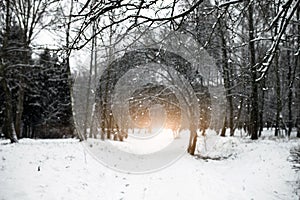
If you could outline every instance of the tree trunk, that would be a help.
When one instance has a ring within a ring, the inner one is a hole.
[[[93,97],[93,104],[91,116],[90,131],[90,137],[96,138],[97,136],[97,127],[95,131],[94,130],[95,117],[97,116],[95,115],[96,109],[96,102],[95,104],[96,98],[96,94],[94,94]],[[97,86],[97,54],[97,37],[95,37],[92,41],[94,44],[94,61],[93,59],[94,65],[94,74],[93,87],[96,88]],[[94,28],[94,31],[96,31],[96,25]]]
[[[0,64],[0,76],[2,77],[1,82],[2,87],[4,91],[5,99],[5,110],[4,131],[5,137],[9,138],[12,143],[17,142],[18,142],[17,136],[15,130],[13,116],[13,105],[12,95],[7,82],[5,73],[7,66],[1,63]],[[7,7],[5,19],[6,27],[5,33],[3,39],[3,43],[2,52],[3,58],[5,58],[7,54],[8,41],[10,33],[10,21],[11,17],[10,12],[10,0],[6,0],[6,5]]]
[[[229,69],[230,65],[228,61],[229,60],[227,52],[227,47],[226,43],[225,34],[222,29],[224,27],[222,23],[225,23],[221,21],[220,24],[221,41],[222,47],[221,49],[222,53],[222,60],[223,72],[224,84],[226,92],[226,98],[228,105],[229,116],[229,120],[230,136],[233,136],[234,134],[234,126],[233,119],[234,121],[233,111],[233,107],[232,88],[231,79],[232,73],[231,75],[231,70]],[[223,135],[223,129],[225,128],[223,125],[221,136],[225,136],[225,131]],[[227,117],[225,120],[227,121]]]
[[[278,59],[279,61],[278,51],[275,56],[275,61],[274,65],[275,69],[276,83],[276,112],[275,129],[275,136],[279,136],[280,128],[281,112],[282,107],[281,96],[281,84],[279,68],[279,64]]]
[[[224,122],[223,125],[220,136],[225,137],[226,136],[227,122],[227,115],[225,114]]]
[[[251,83],[251,91],[250,100],[251,104],[250,117],[249,134],[251,135],[251,139],[256,140],[254,139],[258,139],[258,84],[256,80],[257,78],[257,72],[255,64],[256,62],[255,54],[254,33],[253,11],[253,2],[247,1],[248,5],[248,9],[249,35],[249,57],[250,63]]]
[[[242,128],[240,125],[240,120],[243,106],[244,98],[243,100],[243,96],[240,101],[239,108],[238,106],[238,111],[236,121],[234,128],[234,132],[236,128]]]
[[[17,109],[15,123],[15,130],[18,137],[19,138],[23,137],[22,136],[22,118],[24,107],[24,87],[23,80],[21,80],[21,83],[19,87]],[[20,75],[23,76],[23,73]],[[22,72],[24,71],[22,70],[21,70]]]
[[[278,136],[280,131],[280,122],[282,106],[281,97],[281,84],[279,68],[279,52],[277,51],[275,52],[274,61],[274,68],[276,83],[275,87],[276,95],[276,110],[275,127],[275,136]],[[276,24],[275,28],[274,35],[277,35],[278,33],[278,25]],[[276,9],[277,13],[279,10],[279,3]]]
[[[91,124],[92,123],[92,119],[89,120],[90,108],[90,99],[91,87],[92,79],[93,67],[94,57],[95,41],[95,37],[94,39],[93,37],[92,42],[90,61],[90,67],[88,79],[88,83],[86,97],[85,113],[84,128],[83,133],[86,140],[87,136],[87,128],[89,127],[88,125],[88,121],[90,121],[90,126],[90,127],[94,126]],[[93,35],[95,32],[95,23],[94,21],[92,28]],[[89,136],[91,139],[92,137],[92,129],[90,129]],[[93,116],[93,113],[90,115]]]
[[[296,121],[297,133],[297,137],[300,138],[300,81],[299,79],[297,80],[298,84],[296,84],[296,106],[297,104],[296,112],[297,117]],[[299,50],[300,46],[300,38],[299,36],[297,40],[298,48],[298,55],[296,55],[296,60],[295,64],[297,69],[297,74],[299,74],[300,72],[300,54]],[[298,6],[297,13],[297,20],[299,23],[300,19],[300,9]],[[300,32],[300,25],[298,22],[298,35]]]
[[[259,116],[259,137],[261,136],[264,126],[264,118],[263,120],[264,112],[264,108],[265,90],[263,89],[262,91],[261,102]],[[263,79],[262,82],[262,88],[263,88],[267,87],[265,85],[265,79]]]
[[[288,50],[287,52],[287,56],[288,74],[288,108],[288,129],[287,136],[290,137],[292,131],[293,125],[292,107],[293,101],[293,90],[294,84],[293,84],[295,80],[294,74],[290,60],[291,58],[290,54],[291,54],[290,50]]]
[[[195,153],[197,141],[197,132],[196,127],[193,123],[193,121],[190,126],[190,137],[189,141],[188,152],[190,155],[194,155]]]
[[[111,109],[111,100],[109,99],[107,99],[107,97],[110,92],[109,90],[111,89],[110,82],[111,80],[109,79],[114,79],[113,75],[112,73],[111,75],[109,70],[108,76],[108,80],[106,80],[105,97],[105,108],[104,112],[106,113],[105,116],[107,122],[106,124],[107,132],[106,132],[108,140],[109,139],[111,139],[111,134],[113,134],[114,123],[113,116]],[[113,41],[113,38],[114,32],[111,26],[109,30],[110,31],[109,38],[108,58],[108,68],[113,61],[115,57],[114,53],[115,49],[115,45]],[[110,20],[113,20],[113,12],[112,15],[112,19]]]
[[[70,125],[73,133],[74,135],[74,130],[77,131],[80,141],[83,141],[84,138],[82,136],[76,129],[75,124],[75,113],[73,109],[73,105],[74,101],[73,96],[73,85],[71,72],[70,65],[70,57],[71,53],[70,44],[70,34],[71,30],[72,16],[74,5],[74,4],[73,0],[70,1],[71,7],[70,5],[70,10],[67,23],[66,36],[66,63],[68,79],[68,85],[70,92],[70,97],[69,102],[71,102],[71,108],[70,108],[72,112],[71,118],[69,119],[70,121]]]
[[[6,138],[9,138],[12,143],[18,142],[17,136],[15,130],[13,119],[13,113],[12,102],[12,98],[11,93],[7,85],[6,79],[4,77],[1,82],[2,84],[2,88],[4,89],[5,97],[5,116],[4,129],[4,133]]]

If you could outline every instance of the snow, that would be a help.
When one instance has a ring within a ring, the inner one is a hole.
[[[191,156],[186,153],[178,160],[168,167],[152,173],[138,174],[128,174],[109,169],[101,164],[90,154],[85,146],[77,140],[73,139],[49,140],[39,140],[23,139],[17,144],[9,144],[7,140],[0,140],[0,200],[7,200],[19,199],[23,200],[62,199],[78,200],[93,199],[193,199],[215,200],[219,199],[226,200],[272,199],[298,200],[300,196],[299,182],[300,174],[291,168],[293,164],[288,159],[290,155],[290,149],[298,145],[300,140],[293,137],[289,139],[271,137],[272,131],[265,131],[259,140],[253,141],[246,137],[240,137],[238,131],[235,137],[221,137],[216,135],[212,131],[208,131],[206,138],[200,135],[196,153],[200,152],[201,156]]]

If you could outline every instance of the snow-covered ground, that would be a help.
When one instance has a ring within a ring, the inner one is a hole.
[[[170,166],[154,173],[140,174],[126,174],[109,169],[95,160],[81,143],[74,139],[48,140],[37,140],[23,139],[17,144],[8,144],[7,140],[0,141],[0,200],[38,200],[47,199],[51,200],[62,199],[78,200],[95,199],[99,200],[114,199],[127,199],[131,200],[138,199],[190,199],[215,200],[219,199],[226,200],[252,200],[271,200],[275,199],[294,200],[299,200],[300,196],[300,173],[291,168],[293,164],[289,161],[290,149],[300,144],[300,140],[295,138],[288,139],[269,137],[264,137],[256,141],[243,137],[220,137],[211,132],[205,138],[200,136],[197,149],[201,154],[201,158],[185,154],[180,159]],[[265,131],[263,135],[268,136],[270,132]],[[206,159],[208,157],[214,159]]]

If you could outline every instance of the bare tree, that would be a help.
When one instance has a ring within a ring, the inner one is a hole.
[[[269,108],[265,103],[265,96],[270,97],[267,90],[268,78],[267,76],[271,74],[269,69],[275,68],[275,75],[277,82],[277,95],[276,127],[279,127],[279,120],[282,109],[282,88],[279,87],[283,80],[279,76],[280,61],[281,57],[278,51],[281,45],[283,38],[291,22],[295,17],[300,1],[270,1],[270,3],[274,3],[279,7],[271,11],[273,15],[267,16],[263,16],[265,9],[263,2],[234,0],[232,1],[216,1],[210,12],[217,12],[215,22],[211,28],[211,33],[205,43],[204,47],[208,46],[215,33],[220,32],[221,54],[225,87],[227,91],[227,96],[229,116],[228,120],[231,131],[230,135],[234,135],[234,131],[242,117],[252,139],[257,139],[264,125],[264,110]],[[81,26],[79,27],[77,36],[75,37],[71,49],[81,49],[98,35],[102,35],[106,31],[116,26],[120,26],[120,32],[121,37],[116,40],[114,44],[118,43],[127,35],[143,25],[145,27],[158,27],[166,23],[170,28],[175,29],[181,28],[193,12],[197,13],[200,6],[204,4],[204,0],[194,1],[176,1],[169,3],[162,4],[161,8],[157,5],[157,1],[146,2],[126,1],[95,2],[88,0],[82,7],[78,13],[73,15],[74,19],[82,20]],[[92,33],[89,31],[94,22],[99,19],[103,19],[99,24],[97,30]],[[145,15],[143,12],[152,8],[156,14]],[[109,20],[109,14],[114,12],[114,20]],[[263,23],[255,19],[264,17]],[[239,108],[235,110],[235,103],[239,103]],[[107,116],[101,116],[107,120],[112,120]],[[185,10],[180,9],[182,5],[186,5]],[[234,95],[238,96],[240,100],[236,101]],[[248,112],[251,118],[246,120]],[[221,20],[226,15],[227,21]],[[110,43],[109,48],[113,47]]]

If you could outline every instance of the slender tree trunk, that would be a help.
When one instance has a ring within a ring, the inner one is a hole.
[[[281,84],[279,68],[279,61],[278,51],[275,56],[274,63],[275,70],[276,82],[276,111],[275,128],[275,136],[279,136],[280,128],[281,111],[282,107],[281,96]]]
[[[83,133],[86,140],[87,137],[87,131],[89,118],[90,110],[90,99],[91,85],[93,69],[94,55],[94,38],[92,41],[91,55],[90,60],[90,69],[88,79],[88,83],[86,97],[85,113],[84,128]],[[93,130],[90,130],[89,137],[92,137],[92,133],[90,132]],[[94,31],[94,28],[93,29]],[[91,121],[90,122],[91,124]]]
[[[221,30],[225,28],[224,27],[222,23],[224,23],[225,22],[220,22],[220,30],[221,36],[220,34],[222,47],[221,49],[222,53],[222,60],[223,72],[224,84],[226,92],[226,98],[228,105],[228,109],[225,110],[229,111],[229,120],[230,136],[233,136],[234,134],[234,126],[233,119],[234,121],[233,111],[233,107],[232,88],[231,79],[232,73],[231,75],[230,65],[228,61],[229,60],[227,52],[227,46],[226,44],[225,33]],[[222,131],[221,136],[225,136],[225,131],[224,134],[222,129]],[[225,128],[223,125],[223,130]],[[227,120],[227,119],[228,118],[224,119]]]
[[[93,104],[91,116],[90,132],[90,137],[92,137],[96,138],[97,136],[97,127],[95,132],[94,130],[95,117],[96,107],[96,102],[95,104],[96,98],[96,94],[94,94],[93,97]],[[93,87],[96,88],[97,86],[97,38],[96,36],[93,40],[94,46],[94,61],[93,59],[94,65],[94,80]],[[94,28],[94,31],[96,31],[96,25]]]
[[[12,143],[18,142],[18,141],[14,126],[13,117],[12,98],[11,93],[9,89],[6,81],[4,77],[1,82],[2,84],[2,88],[4,89],[5,97],[5,116],[4,129],[4,133],[6,138],[9,138]]]
[[[15,130],[18,137],[19,138],[23,137],[22,136],[22,119],[24,104],[23,106],[24,100],[24,89],[22,85],[23,85],[22,82],[20,88],[19,86],[19,90],[18,94],[19,92],[18,98],[17,109],[15,123]]]
[[[297,80],[298,84],[296,84],[296,101],[297,109],[296,107],[297,117],[296,121],[297,133],[297,137],[300,138],[300,81],[299,79]],[[297,40],[298,48],[297,46],[298,51],[298,55],[296,55],[296,60],[295,64],[296,70],[299,75],[300,71],[300,54],[299,50],[300,46],[300,38],[299,36]],[[298,6],[297,13],[297,20],[299,23],[300,19],[300,9]],[[298,22],[298,34],[300,34],[300,25]]]
[[[288,108],[288,129],[287,136],[290,137],[292,131],[293,123],[292,108],[293,100],[293,96],[294,78],[295,80],[294,74],[290,60],[291,58],[290,54],[291,54],[290,50],[287,51],[287,56],[288,74]]]
[[[231,95],[230,94],[229,107],[229,122],[230,132],[230,136],[234,136],[234,121],[233,106],[233,100]]]
[[[94,74],[93,87],[96,88],[97,70],[97,37],[94,37],[92,40],[92,44],[91,59],[90,65],[94,67]],[[92,138],[92,137],[96,138],[97,133],[97,129],[95,132],[94,129],[95,114],[96,102],[95,104],[96,96],[94,92],[92,100],[92,105],[90,123],[90,130],[89,137]],[[93,23],[92,30],[93,34],[97,33],[96,32],[97,27],[97,23],[95,20]],[[90,75],[92,75],[92,67],[90,73]],[[94,0],[93,3],[94,5],[96,1]]]
[[[5,97],[5,112],[4,131],[5,137],[9,138],[12,143],[17,142],[18,142],[17,136],[15,130],[13,116],[13,104],[12,95],[7,81],[5,72],[7,67],[7,65],[0,63],[0,76],[2,77],[1,82],[2,87],[4,91]],[[10,22],[11,17],[10,10],[10,0],[6,0],[6,7],[5,24],[6,28],[3,40],[3,44],[2,51],[3,58],[6,58],[7,55],[8,41],[10,33],[10,26],[11,20]]]
[[[104,119],[106,123],[105,129],[106,127],[107,129],[107,138],[110,139],[111,139],[111,135],[113,132],[113,121],[114,123],[111,107],[112,106],[109,98],[108,100],[107,97],[110,91],[108,90],[112,89],[110,87],[110,81],[109,79],[113,79],[112,73],[111,75],[109,70],[108,76],[108,80],[106,80],[105,92],[104,99],[105,97],[104,104],[104,113],[105,113],[103,121]],[[110,28],[109,40],[108,59],[108,67],[113,62],[114,58],[115,45],[113,42],[113,36],[114,32],[111,26]],[[112,19],[110,20],[113,20],[113,12],[112,15]]]
[[[99,111],[100,109],[100,115],[101,113],[100,117],[101,119],[100,118],[101,122],[100,120],[101,126],[101,139],[104,140],[105,138],[105,128],[107,123],[106,122],[106,105],[105,107],[106,101],[105,103],[104,99],[100,99],[101,104],[100,102],[101,109],[100,107]]]
[[[281,99],[281,84],[279,68],[279,52],[277,51],[274,58],[274,68],[276,83],[275,87],[276,95],[276,110],[275,127],[275,136],[278,136],[280,131],[280,118],[282,106]],[[274,34],[276,35],[278,32],[278,25],[276,25],[275,28]],[[277,5],[276,12],[280,11],[279,10],[279,7],[280,1]]]
[[[237,115],[236,122],[234,129],[238,128],[236,127],[240,128],[240,124],[239,126],[240,122],[240,119],[242,111],[243,105],[243,100],[244,102],[243,96],[240,101],[240,102]]]
[[[223,125],[220,136],[225,137],[226,136],[227,122],[227,116],[225,113],[225,117],[224,120]]]
[[[248,5],[248,9],[249,35],[249,57],[250,63],[251,83],[251,87],[252,85],[250,99],[251,104],[250,117],[250,121],[249,134],[251,135],[251,139],[256,140],[254,139],[258,139],[258,84],[256,80],[257,78],[257,72],[255,64],[256,64],[255,49],[254,39],[254,35],[253,8],[253,2],[247,1]]]
[[[191,122],[190,125],[190,137],[189,141],[188,152],[190,155],[194,155],[196,149],[197,139],[197,130],[196,126],[197,127],[194,123],[195,122]],[[191,120],[194,121],[194,116],[193,117],[192,115]]]
[[[261,102],[259,116],[259,137],[261,136],[264,126],[264,118],[263,120],[264,112],[264,108],[265,90],[263,89],[262,91]],[[265,88],[265,79],[263,79],[262,82],[262,88]]]
[[[74,103],[73,96],[73,85],[71,72],[70,65],[70,57],[71,53],[70,44],[70,34],[71,30],[72,16],[74,5],[74,1],[72,0],[70,2],[70,10],[67,23],[66,36],[66,63],[68,79],[68,85],[70,92],[70,98],[68,102],[71,102],[71,108],[72,114],[70,119],[70,123],[72,134],[74,134],[74,129],[76,132],[75,122],[74,117],[75,119],[75,113],[73,109],[73,101]],[[82,136],[79,134],[78,136],[81,142],[83,140]]]
[[[96,43],[95,45],[95,38],[93,38],[92,43],[91,57],[90,66],[89,85],[88,87],[90,91],[92,89],[91,87],[93,66],[95,68],[96,66],[94,64]],[[93,131],[94,116],[95,108],[95,96],[93,93],[92,104],[91,114],[90,121],[90,128],[89,137],[92,138],[94,134]],[[95,33],[96,29],[95,31],[95,22],[93,25],[93,32]]]

